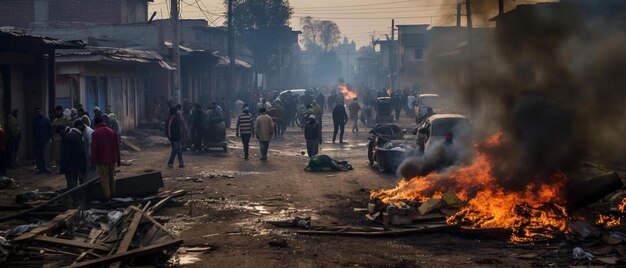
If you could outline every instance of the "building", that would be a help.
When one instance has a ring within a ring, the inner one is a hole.
[[[383,89],[386,76],[382,71],[381,60],[380,62],[381,57],[380,52],[376,52],[372,46],[361,47],[357,52],[357,56],[355,70],[355,83],[359,88],[374,89]]]
[[[148,2],[153,2],[153,0],[18,0],[0,0],[0,25],[27,28],[33,23],[37,23],[44,24],[50,22],[87,22],[109,24],[138,23],[147,21],[148,15]]]
[[[398,55],[399,59],[396,63],[398,67],[397,70],[398,74],[397,81],[395,84],[397,89],[414,88],[420,88],[423,83],[424,85],[424,52],[428,45],[428,39],[427,32],[429,25],[398,25]]]
[[[2,108],[0,112],[0,123],[4,126],[6,116],[14,109],[18,109],[20,113],[18,118],[22,131],[22,138],[20,144],[20,149],[18,157],[22,159],[31,157],[34,151],[34,146],[31,142],[32,133],[31,122],[35,115],[34,108],[40,108],[47,110],[55,106],[54,97],[56,93],[55,80],[55,50],[60,49],[74,49],[83,47],[83,43],[64,41],[52,38],[29,35],[14,31],[0,30],[0,104]]]
[[[342,44],[341,44],[336,47],[332,49],[338,56],[341,61],[344,70],[342,76],[345,81],[349,84],[353,84],[356,80],[355,73],[355,65],[357,56],[356,49],[356,44],[354,41],[350,42],[347,37],[344,37]]]
[[[148,124],[159,118],[159,112],[155,110],[162,99],[169,95],[167,84],[169,72],[174,69],[156,52],[129,49],[94,47],[88,47],[84,49],[58,50],[56,54],[57,58],[57,69],[56,84],[58,89],[56,94],[57,104],[69,108],[82,104],[85,110],[91,113],[94,107],[98,106],[104,109],[110,108],[113,113],[117,115],[123,129],[134,129],[141,123]]]

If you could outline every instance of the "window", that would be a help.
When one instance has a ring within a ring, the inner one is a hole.
[[[415,49],[414,54],[414,59],[423,59],[423,50],[421,49]]]

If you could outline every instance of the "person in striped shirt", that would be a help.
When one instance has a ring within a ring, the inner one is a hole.
[[[245,105],[241,114],[238,116],[236,128],[236,133],[237,137],[241,137],[244,149],[244,159],[248,159],[249,155],[249,143],[254,131],[253,125],[254,126],[252,117],[249,111],[249,106]]]

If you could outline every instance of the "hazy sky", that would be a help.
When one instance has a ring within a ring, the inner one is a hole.
[[[298,30],[300,29],[299,19],[304,16],[310,16],[321,19],[329,19],[335,21],[340,28],[341,32],[360,46],[370,44],[372,34],[377,38],[384,38],[384,34],[390,34],[391,19],[396,18],[396,24],[429,24],[433,26],[450,25],[455,24],[456,5],[459,0],[329,0],[289,0],[294,10],[294,14],[291,20],[291,27]],[[225,10],[222,0],[181,0],[182,18],[200,18],[207,19],[213,26],[223,25],[224,19],[223,15]],[[151,11],[157,11],[157,18],[165,18],[169,17],[168,13],[170,0],[155,0],[150,6]],[[534,2],[534,0],[506,0],[515,4]],[[479,25],[480,21],[475,21],[474,25]],[[498,0],[492,0],[495,4]]]

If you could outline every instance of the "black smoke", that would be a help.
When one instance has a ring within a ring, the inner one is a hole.
[[[513,11],[496,18],[497,26],[493,33],[487,30],[462,31],[461,35],[471,39],[454,58],[441,56],[441,51],[427,53],[427,69],[432,80],[453,82],[443,94],[455,99],[464,109],[474,123],[474,128],[480,139],[498,131],[502,131],[505,137],[501,146],[487,152],[495,162],[494,174],[501,185],[511,190],[523,190],[527,185],[545,183],[550,176],[560,171],[570,174],[586,157],[623,159],[626,154],[626,60],[626,1],[616,0],[567,0],[561,2],[519,6]]]

